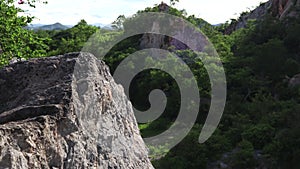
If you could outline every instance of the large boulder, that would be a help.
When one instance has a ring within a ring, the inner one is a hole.
[[[131,105],[123,91],[123,88],[115,83],[106,65],[89,53],[72,53],[66,55],[32,60],[15,63],[1,69],[0,76],[0,168],[10,168],[14,169],[37,168],[49,169],[60,168],[118,168],[142,169],[153,168],[148,158],[146,147],[140,135]]]

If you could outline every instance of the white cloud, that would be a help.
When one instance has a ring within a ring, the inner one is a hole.
[[[39,19],[35,20],[34,23],[50,24],[52,23],[59,22],[70,25],[75,24],[81,19],[85,19],[89,23],[101,23],[108,24],[114,21],[119,15],[124,14],[125,16],[129,16],[142,9],[153,6],[155,4],[159,4],[162,0],[114,0],[110,1],[106,0],[84,0],[86,1],[78,0],[48,0],[48,4],[38,4],[36,8],[27,8],[31,14]],[[213,24],[222,23],[232,18],[236,18],[240,13],[250,8],[258,6],[261,1],[268,1],[266,0],[181,0],[176,6],[180,9],[185,9],[188,13],[204,19]]]

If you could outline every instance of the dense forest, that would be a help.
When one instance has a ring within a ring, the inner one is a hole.
[[[149,147],[151,160],[155,168],[161,169],[206,168],[233,168],[237,169],[248,168],[283,168],[296,169],[300,167],[300,85],[291,83],[291,79],[300,72],[300,12],[296,16],[280,19],[270,13],[256,19],[250,19],[244,27],[228,33],[228,27],[240,20],[235,20],[216,26],[212,25],[200,18],[188,15],[186,11],[170,7],[168,13],[185,19],[201,30],[209,39],[216,49],[223,63],[226,75],[227,87],[227,98],[225,110],[220,123],[217,129],[209,140],[202,144],[198,142],[199,135],[205,121],[209,107],[209,103],[201,104],[196,122],[186,138],[169,151],[164,146],[156,147]],[[64,30],[28,30],[23,28],[35,18],[28,16],[17,15],[24,11],[14,5],[15,0],[0,0],[0,67],[6,66],[13,60],[26,60],[31,58],[53,56],[73,52],[79,52],[94,33],[98,32],[98,43],[105,43],[117,38],[128,31],[127,26],[133,20],[120,15],[114,23],[114,29],[103,29],[99,27],[89,25],[84,19],[78,22],[74,27]],[[149,108],[148,96],[151,91],[158,88],[166,93],[168,100],[166,109],[160,118],[152,122],[139,125],[142,137],[154,136],[169,128],[176,119],[180,104],[180,94],[176,83],[169,74],[158,70],[149,70],[140,73],[133,81],[130,88],[130,99],[134,107],[144,110]],[[190,68],[197,79],[200,96],[209,100],[210,86],[207,73],[200,59],[196,59],[194,51],[187,49],[182,50],[170,50],[182,58]],[[104,60],[109,67],[112,74],[120,62],[129,55],[141,49],[140,40],[143,35],[136,35],[120,42],[110,50]],[[159,4],[137,12],[135,16],[147,12],[160,12]],[[33,6],[40,2],[30,1],[23,5]]]

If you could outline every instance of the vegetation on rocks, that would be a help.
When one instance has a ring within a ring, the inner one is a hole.
[[[201,105],[196,123],[186,138],[170,151],[166,151],[164,147],[149,147],[154,152],[151,156],[154,168],[196,168],[206,168],[223,163],[232,168],[255,168],[262,165],[268,168],[300,168],[300,113],[300,86],[289,87],[289,80],[300,72],[300,16],[296,16],[279,19],[275,16],[266,14],[262,19],[253,19],[248,21],[244,28],[236,30],[230,34],[223,34],[230,23],[217,26],[211,25],[202,19],[189,15],[183,10],[170,8],[169,13],[187,20],[196,26],[208,37],[215,47],[225,67],[228,89],[227,103],[221,122],[217,130],[209,140],[203,144],[198,143],[199,133],[208,113],[209,105]],[[7,65],[12,58],[24,59],[61,54],[71,52],[80,51],[85,43],[95,31],[100,31],[98,42],[103,43],[110,41],[128,31],[126,25],[132,19],[121,16],[114,23],[118,26],[112,30],[107,30],[88,25],[83,19],[72,28],[60,31],[32,31],[23,29],[33,18],[16,15],[23,11],[13,5],[13,0],[0,1],[0,33],[1,41],[0,66]],[[152,123],[140,124],[141,135],[145,137],[155,135],[167,129],[177,117],[180,100],[180,93],[177,85],[170,75],[158,70],[148,70],[139,74],[132,83],[130,90],[130,98],[134,107],[146,111],[150,106],[148,95],[154,89],[160,88],[166,93],[168,100],[167,108],[161,117]],[[121,61],[129,55],[140,50],[140,40],[143,35],[137,35],[121,42],[108,53],[104,60],[113,72]],[[202,62],[194,57],[195,53],[187,49],[174,51],[178,56],[183,57],[196,77],[200,87],[199,92],[202,97],[209,97],[210,87],[207,74]],[[158,4],[154,7],[145,9],[136,13],[150,12],[159,12]],[[256,152],[260,152],[258,157]]]

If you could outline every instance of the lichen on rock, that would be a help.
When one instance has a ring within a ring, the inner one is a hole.
[[[18,62],[5,67],[0,70],[0,140],[0,168],[11,168],[15,169],[24,168],[92,168],[129,168],[133,169],[140,168],[153,168],[148,158],[147,149],[140,135],[134,115],[131,104],[124,93],[123,88],[115,83],[106,65],[89,53],[72,53],[64,55]]]

